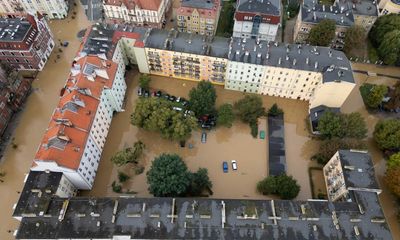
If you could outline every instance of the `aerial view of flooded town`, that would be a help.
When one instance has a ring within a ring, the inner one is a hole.
[[[327,1],[265,0],[0,0],[0,190],[1,194],[0,240],[19,239],[306,239],[400,239],[400,2],[395,0]]]

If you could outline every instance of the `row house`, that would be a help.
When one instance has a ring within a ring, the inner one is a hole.
[[[43,16],[39,15],[37,17],[28,14],[25,18],[0,18],[0,60],[6,62],[15,69],[22,70],[42,70],[48,59],[55,45],[54,43],[53,36],[47,23]]]
[[[0,0],[0,15],[11,17],[23,16],[27,14],[39,13],[51,19],[61,19],[65,18],[68,14],[69,4],[69,0]]]

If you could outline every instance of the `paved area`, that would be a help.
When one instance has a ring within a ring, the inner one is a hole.
[[[296,21],[297,16],[291,19],[286,21],[286,24],[283,37],[283,42],[288,43],[293,43],[294,26]]]

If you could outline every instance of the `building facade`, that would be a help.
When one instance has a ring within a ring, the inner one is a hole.
[[[294,31],[294,41],[297,43],[305,43],[308,37],[311,28],[318,24],[320,22],[325,19],[330,19],[336,23],[335,37],[332,42],[331,47],[335,49],[342,50],[344,46],[344,40],[345,34],[348,28],[354,25],[360,26],[364,28],[366,33],[368,33],[379,15],[376,1],[366,0],[352,2],[336,0],[333,5],[327,5],[319,4],[314,1],[307,0],[300,6],[300,11],[296,20]]]
[[[28,14],[34,14],[39,13],[51,19],[63,19],[68,15],[69,3],[67,0],[0,0],[0,15],[6,16],[10,17],[21,16]]]
[[[278,29],[280,25],[281,7],[281,1],[275,0],[238,0],[237,2],[236,11],[234,15],[234,21],[233,36],[243,38],[257,38],[262,40],[275,41]]]
[[[107,21],[113,23],[117,23],[132,24],[136,26],[145,26],[150,27],[161,28],[165,22],[165,15],[168,11],[171,4],[171,0],[105,0],[103,5],[104,9],[104,13]]]
[[[211,36],[215,34],[217,28],[220,10],[220,0],[211,0],[207,1],[197,0],[186,0],[181,2],[180,7],[176,10],[176,14],[177,28],[180,32],[185,32]]]
[[[396,0],[381,0],[379,3],[379,10],[381,15],[385,15],[393,13],[396,14],[400,14],[400,1]]]
[[[47,23],[43,16],[36,17],[32,15],[27,15],[26,18],[0,18],[0,60],[6,62],[14,68],[20,70],[42,70],[48,59],[55,45],[53,40],[53,36]]]

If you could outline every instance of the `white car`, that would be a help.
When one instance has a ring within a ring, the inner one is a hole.
[[[232,167],[233,170],[237,170],[237,162],[234,160],[231,161]]]

